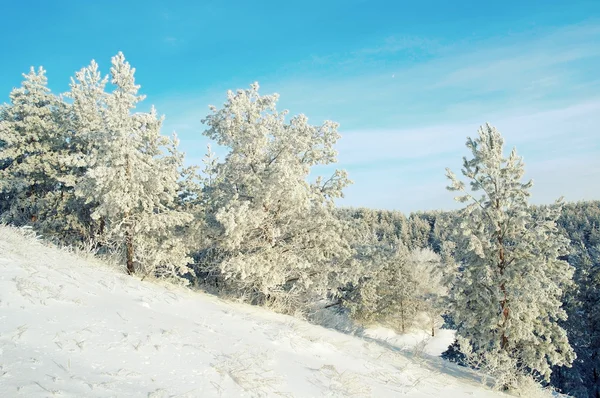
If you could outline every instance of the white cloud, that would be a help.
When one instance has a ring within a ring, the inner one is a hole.
[[[345,131],[339,143],[340,160],[346,165],[350,166],[386,160],[401,159],[417,159],[457,152],[462,149],[467,136],[475,136],[478,126],[486,122],[490,122],[501,130],[505,138],[507,146],[531,145],[530,153],[535,153],[537,148],[545,150],[557,147],[564,151],[569,151],[574,143],[592,140],[600,136],[600,131],[596,130],[600,124],[600,99],[593,101],[588,101],[561,108],[529,113],[525,111],[516,115],[492,115],[493,119],[484,119],[454,124],[445,124],[407,129],[363,130]]]
[[[475,136],[479,123],[463,123],[454,125],[443,125],[396,131],[356,131],[345,134],[340,143],[340,167],[347,168],[355,184],[348,192],[342,204],[356,206],[368,206],[382,208],[395,208],[405,211],[414,211],[421,209],[454,208],[451,195],[445,192],[444,168],[449,167],[458,172],[462,163],[461,158],[470,154],[464,145],[467,136]],[[527,178],[533,178],[536,183],[533,189],[533,203],[548,203],[563,195],[569,200],[600,198],[600,185],[594,183],[600,179],[600,100],[530,114],[508,115],[491,122],[499,128],[505,137],[506,153],[514,146],[525,159]]]

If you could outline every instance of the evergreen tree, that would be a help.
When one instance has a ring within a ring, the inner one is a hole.
[[[345,306],[349,308],[354,319],[364,324],[375,323],[390,327],[404,334],[416,326],[426,326],[419,324],[422,319],[421,315],[425,316],[424,323],[433,336],[443,313],[443,298],[447,294],[443,282],[443,267],[440,257],[429,249],[417,249],[410,251],[402,242],[398,241],[391,247],[371,245],[372,251],[368,259],[363,259],[365,274],[357,285],[345,299]]]
[[[93,206],[91,217],[102,224],[102,242],[124,253],[128,273],[139,271],[145,274],[152,273],[162,276],[177,276],[187,272],[186,266],[188,262],[186,241],[176,230],[192,220],[190,215],[177,209],[175,204],[178,197],[180,169],[183,159],[176,149],[177,141],[160,135],[162,119],[158,117],[154,108],[148,113],[131,113],[144,97],[138,95],[139,86],[134,81],[134,70],[125,60],[123,53],[112,58],[111,83],[116,87],[111,94],[103,94],[104,80],[100,79],[94,63],[77,77],[82,86],[72,85],[72,97],[76,100],[75,115],[83,137],[80,146],[84,154],[81,165],[87,169],[77,186],[77,195]],[[87,73],[90,78],[86,81],[84,77]]]
[[[20,225],[30,225],[37,226],[46,222],[51,218],[55,203],[56,193],[60,194],[65,189],[61,181],[60,159],[67,144],[65,123],[67,106],[60,98],[52,94],[47,86],[46,71],[40,67],[36,72],[33,67],[29,73],[23,75],[25,79],[20,87],[13,90],[10,95],[10,104],[0,108],[0,209],[4,221]]]
[[[514,149],[507,159],[503,155],[504,140],[496,129],[488,124],[480,128],[476,139],[467,138],[467,145],[473,156],[471,160],[464,159],[462,173],[470,182],[470,190],[447,168],[447,176],[451,182],[449,190],[462,192],[457,201],[471,203],[461,212],[456,239],[462,272],[452,288],[453,314],[462,351],[473,359],[480,361],[487,371],[496,376],[496,383],[505,388],[513,387],[525,374],[549,380],[552,365],[569,366],[575,357],[564,329],[557,323],[567,317],[561,302],[564,288],[570,285],[573,272],[572,266],[558,258],[566,253],[567,240],[557,232],[556,221],[561,211],[561,203],[546,207],[534,218],[527,203],[531,182],[521,183],[524,172],[523,162]]]
[[[213,112],[204,121],[209,128],[204,134],[226,148],[228,152],[223,162],[209,158],[205,188],[206,218],[209,239],[203,252],[219,254],[205,257],[205,267],[216,265],[225,285],[248,296],[251,301],[260,303],[277,302],[282,311],[292,310],[313,295],[335,293],[338,285],[343,284],[351,268],[345,264],[351,253],[344,239],[342,223],[334,216],[334,199],[342,196],[342,189],[349,184],[345,171],[337,171],[328,179],[317,178],[312,184],[307,181],[312,167],[334,163],[336,154],[333,146],[338,139],[337,124],[328,121],[320,126],[311,126],[304,115],[296,116],[286,123],[287,112],[276,111],[277,95],[260,96],[258,84],[253,84],[249,90],[229,92],[227,101],[221,109],[211,108]]]

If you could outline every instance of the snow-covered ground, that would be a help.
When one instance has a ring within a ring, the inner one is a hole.
[[[421,344],[421,335],[398,336],[384,329],[368,330],[362,338],[341,333],[255,307],[223,301],[211,296],[169,285],[143,281],[125,275],[95,260],[84,259],[22,236],[11,229],[0,226],[0,397],[236,397],[240,396],[307,397],[495,397],[504,395],[485,389],[471,372],[436,358],[453,337],[446,330],[427,344]]]

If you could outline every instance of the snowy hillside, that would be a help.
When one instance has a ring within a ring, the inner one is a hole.
[[[136,280],[96,261],[85,260],[23,237],[12,229],[0,227],[0,397],[7,397],[202,397],[273,396],[290,397],[361,396],[384,397],[491,397],[503,395],[485,389],[471,373],[427,354],[438,352],[448,341],[433,340],[420,356],[409,346],[399,349],[401,339],[384,341],[369,337],[353,337],[259,308],[225,302],[210,296],[171,286]],[[381,336],[381,331],[372,331],[372,335]]]

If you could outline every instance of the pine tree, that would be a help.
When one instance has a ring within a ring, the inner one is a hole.
[[[52,216],[55,200],[63,192],[65,187],[61,182],[61,173],[60,160],[67,144],[66,122],[67,106],[60,98],[52,94],[47,86],[46,71],[40,67],[37,72],[33,67],[29,73],[23,75],[25,79],[20,87],[13,90],[10,95],[10,104],[0,108],[0,203],[4,221],[22,225],[30,225],[37,226],[49,221]]]
[[[327,165],[335,162],[336,153],[333,146],[338,139],[337,124],[328,121],[319,127],[310,125],[304,115],[296,116],[286,123],[287,112],[276,111],[277,95],[260,96],[258,84],[253,84],[249,90],[229,92],[227,101],[220,110],[212,106],[212,113],[204,121],[209,128],[204,134],[226,148],[228,152],[223,162],[209,161],[208,178],[205,188],[206,214],[210,238],[204,253],[220,253],[216,256],[209,257],[231,289],[248,295],[251,301],[262,303],[278,302],[284,312],[312,294],[323,294],[334,291],[339,281],[344,279],[350,268],[343,266],[351,254],[343,238],[342,225],[334,215],[334,199],[342,196],[342,190],[349,182],[344,171],[336,171],[327,181],[319,177],[311,184],[307,181],[312,168],[318,165]]]
[[[405,334],[416,326],[420,326],[421,315],[425,315],[426,328],[434,335],[443,311],[443,298],[446,294],[440,256],[429,249],[416,249],[411,251],[399,240],[392,246],[372,244],[370,256],[362,260],[365,274],[345,300],[345,305],[349,308],[354,319],[364,324],[375,323],[390,327]]]
[[[552,365],[569,366],[575,355],[569,344],[565,330],[557,322],[566,318],[561,301],[564,288],[570,284],[573,273],[572,267],[558,257],[565,254],[568,241],[557,232],[556,221],[561,211],[561,203],[546,207],[536,217],[532,216],[527,202],[532,182],[521,183],[524,172],[523,162],[514,149],[506,159],[503,155],[504,140],[495,128],[487,124],[479,129],[477,139],[468,138],[467,145],[473,156],[471,160],[464,159],[462,173],[470,182],[470,190],[447,168],[447,176],[451,182],[448,190],[461,192],[458,202],[471,202],[462,212],[457,231],[458,259],[463,269],[452,290],[453,314],[462,351],[480,361],[486,370],[496,376],[496,383],[505,388],[513,387],[525,374],[549,380]]]
[[[416,288],[413,293],[418,311],[426,314],[428,328],[432,337],[435,336],[435,331],[443,322],[442,315],[446,312],[445,307],[448,291],[446,284],[447,280],[447,275],[451,270],[451,264],[442,261],[442,257],[428,248],[414,250],[410,253],[409,260],[409,266],[414,276],[416,283]]]
[[[108,80],[108,76],[102,77],[96,62],[92,61],[89,66],[81,69],[71,78],[70,91],[64,95],[72,100],[69,121],[69,140],[68,151],[61,160],[67,172],[63,175],[63,183],[71,189],[64,201],[61,211],[64,215],[65,229],[64,234],[78,236],[80,240],[86,242],[95,241],[98,236],[104,234],[104,222],[102,218],[95,220],[91,217],[93,210],[99,204],[96,200],[76,193],[76,188],[82,184],[89,169],[102,160],[98,156],[102,143],[100,139],[105,133],[105,127],[106,101],[109,95],[105,90]]]
[[[176,231],[192,219],[190,215],[177,209],[175,204],[178,196],[180,170],[183,160],[182,155],[176,150],[177,142],[159,134],[163,119],[158,117],[154,108],[148,113],[131,113],[144,97],[138,95],[139,86],[135,84],[134,75],[135,70],[125,60],[123,53],[112,58],[111,83],[116,87],[111,94],[103,94],[104,80],[99,79],[94,62],[84,74],[88,73],[91,77],[83,87],[72,86],[72,96],[76,102],[75,113],[84,137],[93,134],[94,143],[82,140],[81,145],[85,158],[80,162],[88,169],[77,185],[77,195],[93,206],[91,217],[101,223],[104,243],[124,253],[127,271],[131,274],[138,271],[144,274],[155,274],[159,276],[177,276],[187,272],[187,245],[183,236]]]

